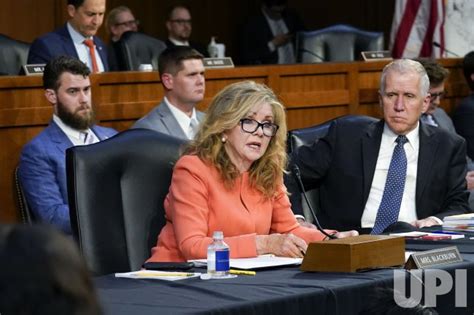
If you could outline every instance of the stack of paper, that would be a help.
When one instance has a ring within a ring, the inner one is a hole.
[[[452,230],[468,231],[470,232],[474,231],[474,213],[468,213],[466,214],[456,215],[445,217],[443,223],[443,229]]]
[[[302,262],[302,258],[279,257],[272,255],[262,255],[252,258],[244,258],[230,259],[230,267],[233,268],[242,269],[246,270],[253,269],[265,268],[282,266],[293,265],[300,265]],[[197,260],[189,260],[194,262],[196,266],[205,266],[208,262],[204,259]]]
[[[184,272],[172,272],[166,271],[144,270],[140,270],[138,271],[122,273],[115,273],[115,277],[125,278],[138,279],[157,279],[171,281],[181,280],[190,278],[195,277],[199,277],[202,273]]]
[[[459,233],[450,232],[442,231],[422,232],[416,231],[411,231],[413,232],[396,233],[392,233],[389,235],[398,236],[402,236],[408,239],[434,240],[445,240],[465,238],[465,234]]]

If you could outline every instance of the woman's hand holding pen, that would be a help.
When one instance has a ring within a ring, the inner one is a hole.
[[[305,252],[306,252],[307,246],[306,242],[302,239],[292,234],[276,234],[264,235],[258,235],[256,238],[257,255],[268,254],[273,254],[277,256],[290,257],[296,258],[303,257]]]

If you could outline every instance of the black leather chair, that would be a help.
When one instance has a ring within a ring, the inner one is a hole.
[[[313,63],[331,61],[348,61],[361,60],[361,51],[372,51],[383,50],[384,46],[384,39],[383,32],[375,32],[365,31],[348,25],[340,24],[318,30],[305,32],[306,31],[296,33],[297,62],[306,63]]]
[[[16,167],[14,171],[14,183],[16,195],[16,204],[22,223],[27,224],[33,224],[35,220],[32,212],[28,204],[24,194],[23,189],[18,176],[18,167]]]
[[[114,45],[118,66],[119,69],[125,71],[138,71],[141,64],[151,64],[155,72],[158,68],[158,58],[162,51],[166,49],[166,45],[163,41],[139,32],[128,31],[121,35],[121,39]]]
[[[310,145],[326,135],[332,122],[335,120],[354,121],[364,121],[371,122],[379,120],[373,117],[360,115],[345,115],[317,125],[305,128],[296,129],[288,131],[287,149],[290,156],[300,147],[304,145]],[[307,193],[308,198],[315,212],[317,213],[319,208],[319,196],[318,189],[309,189]],[[313,222],[313,219],[307,204],[302,201],[302,206],[305,218],[308,222]]]
[[[11,38],[5,35],[0,34],[0,75],[17,75],[20,73],[22,65],[26,64],[30,44],[17,40]]]
[[[165,222],[163,202],[169,188],[173,167],[184,141],[155,131],[143,129],[132,129],[123,132],[107,140],[92,145],[72,147],[66,151],[66,165],[71,223],[73,233],[92,273],[97,275],[138,270],[150,255],[150,248],[156,244],[157,237]]]

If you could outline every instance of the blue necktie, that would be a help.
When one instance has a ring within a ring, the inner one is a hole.
[[[396,145],[394,149],[388,172],[383,195],[381,203],[378,210],[374,226],[371,234],[380,234],[390,225],[397,222],[405,185],[407,166],[407,161],[405,151],[403,146],[409,140],[403,135],[399,135],[396,140]]]

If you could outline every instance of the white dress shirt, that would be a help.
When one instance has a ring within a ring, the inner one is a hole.
[[[193,108],[191,117],[190,117],[185,113],[170,103],[168,99],[164,96],[164,101],[178,122],[178,123],[186,135],[188,139],[192,140],[197,130],[197,129],[192,127],[194,126],[198,126],[199,124],[195,108]],[[193,126],[192,126],[191,125],[191,121],[194,120]]]
[[[67,26],[68,30],[73,42],[77,52],[79,59],[83,62],[92,70],[92,64],[90,52],[88,47],[84,44],[84,40],[88,39],[78,32],[71,26],[68,21]],[[96,59],[99,70],[99,72],[104,72],[104,66],[101,58],[99,52],[98,54],[97,46],[94,47]]]
[[[395,141],[398,135],[396,134],[385,124],[382,136],[375,172],[367,202],[364,210],[361,222],[361,227],[366,228],[373,227],[375,222],[376,217],[382,198],[389,167],[394,149],[396,145]],[[417,220],[416,205],[416,185],[417,169],[419,150],[419,122],[417,127],[406,135],[408,141],[404,146],[407,159],[407,170],[405,186],[399,214],[398,221],[402,221],[410,223]]]
[[[81,145],[85,145],[84,140],[84,133],[88,133],[88,137],[92,137],[95,139],[94,140],[90,142],[95,143],[100,141],[100,140],[94,133],[91,129],[83,130],[77,130],[72,128],[64,123],[57,115],[53,114],[53,120],[58,126],[66,135],[71,142],[72,142],[74,146]]]

